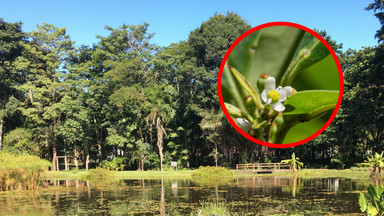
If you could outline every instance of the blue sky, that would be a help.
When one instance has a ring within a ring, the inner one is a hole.
[[[23,21],[23,30],[29,32],[35,29],[37,24],[49,23],[59,27],[66,27],[67,33],[78,44],[92,45],[98,41],[95,35],[107,36],[109,32],[104,29],[105,24],[116,28],[122,24],[135,25],[149,23],[149,32],[155,34],[152,42],[162,46],[166,46],[172,43],[187,39],[190,32],[198,27],[216,13],[226,13],[230,11],[237,13],[253,27],[267,22],[280,21],[294,22],[312,29],[326,30],[329,35],[339,43],[344,43],[344,50],[348,48],[359,49],[364,46],[372,46],[377,44],[374,34],[380,27],[379,22],[372,12],[363,9],[374,0],[325,0],[319,1],[297,0],[290,1],[280,0],[270,0],[266,1],[258,0],[251,1],[206,0],[175,0],[157,1],[153,0],[139,1],[128,0],[124,1],[71,0],[61,1],[48,0],[42,1],[18,0],[0,0],[0,17],[7,22]]]

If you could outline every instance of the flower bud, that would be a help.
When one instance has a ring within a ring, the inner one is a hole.
[[[244,118],[236,118],[236,122],[237,124],[244,132],[248,133],[252,127],[252,125],[249,121]]]
[[[284,127],[284,122],[283,113],[281,112],[280,111],[276,117],[275,116],[274,122],[279,129],[282,129],[280,128]]]
[[[257,87],[261,93],[264,89],[265,83],[268,77],[271,77],[267,74],[265,73],[262,73],[259,78],[257,82]]]
[[[225,106],[228,112],[232,117],[236,118],[245,117],[244,113],[237,107],[228,103],[225,103]]]

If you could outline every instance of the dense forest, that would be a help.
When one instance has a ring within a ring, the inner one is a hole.
[[[351,166],[355,163],[362,162],[367,155],[384,150],[384,44],[384,28],[377,31],[378,46],[342,52],[342,44],[335,41],[323,31],[319,32],[335,50],[342,65],[344,77],[344,95],[340,110],[331,125],[318,137],[304,145],[287,149],[276,149],[264,147],[249,141],[240,135],[228,122],[221,110],[217,94],[217,79],[220,63],[229,46],[242,34],[252,27],[235,13],[215,15],[191,32],[187,40],[162,47],[150,42],[154,34],[148,31],[148,24],[138,25],[123,25],[116,28],[109,26],[104,27],[110,32],[108,36],[96,36],[99,42],[92,46],[78,45],[66,34],[66,30],[49,24],[39,25],[36,30],[27,33],[22,30],[22,22],[10,23],[0,18],[0,150],[17,154],[26,153],[50,160],[55,165],[57,156],[70,155],[76,157],[85,168],[94,167],[106,160],[121,157],[127,158],[127,169],[167,169],[174,160],[183,168],[194,168],[204,165],[213,165],[233,167],[238,163],[279,161],[295,152],[308,167]],[[384,3],[377,0],[365,9],[374,11],[380,22],[384,25],[383,13]]]

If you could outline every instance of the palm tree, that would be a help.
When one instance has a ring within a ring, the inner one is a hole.
[[[299,157],[295,157],[295,153],[293,153],[291,157],[291,159],[282,160],[281,163],[286,163],[290,165],[290,171],[291,169],[294,174],[296,171],[296,169],[301,169],[301,168],[303,165],[303,163],[299,161]]]

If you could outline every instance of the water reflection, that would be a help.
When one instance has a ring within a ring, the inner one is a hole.
[[[14,192],[12,196],[0,192],[0,206],[3,214],[25,214],[29,215],[38,212],[49,215],[100,214],[155,215],[185,215],[198,208],[201,201],[225,202],[232,213],[246,213],[260,215],[293,213],[298,214],[329,214],[334,215],[341,214],[359,213],[358,198],[358,193],[366,189],[370,181],[363,181],[340,178],[321,179],[289,177],[257,177],[226,180],[226,184],[219,180],[207,182],[187,179],[181,180],[123,180],[117,187],[99,188],[93,187],[92,183],[78,180],[50,181],[51,186],[36,193],[32,192]],[[19,203],[23,203],[22,207]]]

